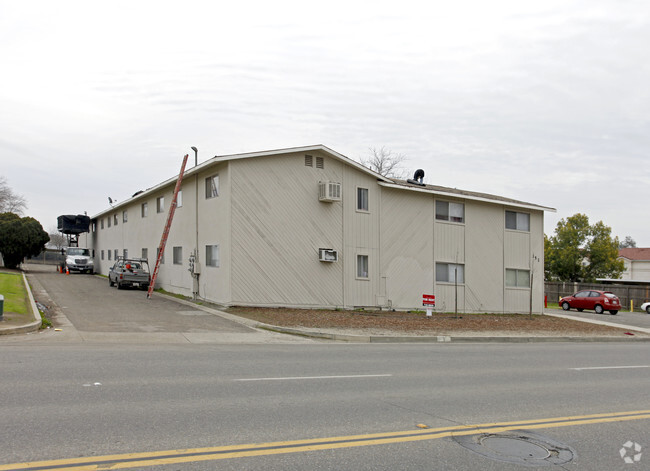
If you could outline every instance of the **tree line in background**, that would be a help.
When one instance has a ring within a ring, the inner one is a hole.
[[[4,177],[0,177],[0,253],[6,268],[14,269],[18,267],[25,257],[36,256],[44,250],[46,244],[50,239],[49,235],[44,231],[40,223],[33,218],[19,216],[27,209],[27,203],[24,197],[15,193],[8,185]]]
[[[637,243],[628,235],[622,244],[617,237],[612,237],[610,228],[600,221],[591,225],[586,214],[578,213],[570,217],[560,220],[557,225],[553,236],[549,237],[545,235],[544,246],[544,258],[545,280],[552,281],[591,282],[599,278],[612,279],[618,279],[624,270],[624,262],[618,259],[620,247],[635,247]]]

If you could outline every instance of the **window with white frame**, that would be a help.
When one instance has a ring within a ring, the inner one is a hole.
[[[451,283],[455,283],[464,284],[464,264],[459,264],[436,262],[436,281],[439,282]]]
[[[506,269],[506,287],[530,288],[530,270],[518,269]]]
[[[115,226],[119,225],[118,224],[118,215],[117,213],[113,215],[113,219],[114,219],[113,221]]]
[[[446,221],[460,223],[464,223],[464,204],[460,203],[443,201],[436,201],[436,219]]]
[[[182,190],[179,190],[177,196],[177,207],[182,207],[183,205],[183,197]]]
[[[178,246],[174,246],[176,247],[173,247],[173,264],[176,265],[182,265],[182,247]]]
[[[123,249],[123,256],[124,258],[128,258],[128,249]]]
[[[205,183],[205,187],[206,193],[205,195],[206,199],[214,198],[219,196],[219,175],[217,174],[210,177],[206,178]]]
[[[512,211],[505,211],[505,217],[506,221],[505,223],[506,229],[528,232],[530,231],[530,214]]]
[[[157,248],[156,251],[156,257],[158,258],[160,255],[160,264],[164,264],[164,250],[161,257],[160,254],[160,248]]]
[[[128,213],[125,209],[122,214],[122,218],[124,223],[128,222]]]
[[[148,249],[146,248],[142,248],[141,252],[141,256],[143,259],[147,259],[148,257]]]
[[[163,213],[164,211],[164,196],[160,196],[162,197],[158,197],[156,201],[156,205],[157,213]]]
[[[107,250],[107,258],[110,262],[111,258],[111,254],[112,254],[111,250]]]
[[[357,188],[357,210],[362,211],[368,211],[369,209],[368,196],[368,189],[366,188]]]
[[[219,245],[206,245],[206,263],[205,261],[206,266],[216,267],[220,267],[220,256]]]
[[[117,260],[118,258],[118,249],[114,249],[114,259]]]
[[[357,255],[357,278],[365,279],[369,278],[368,263],[368,255]]]
[[[141,204],[141,217],[143,217],[143,218],[148,216],[148,203],[146,202]]]

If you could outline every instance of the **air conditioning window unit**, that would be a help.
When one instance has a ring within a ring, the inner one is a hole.
[[[319,200],[323,202],[328,202],[341,201],[341,183],[328,181],[320,181],[319,184]]]
[[[338,260],[338,252],[334,250],[331,249],[319,248],[319,261],[328,262],[337,262]]]

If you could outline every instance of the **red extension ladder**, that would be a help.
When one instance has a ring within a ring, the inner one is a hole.
[[[161,260],[163,255],[175,211],[177,204],[177,196],[180,189],[185,168],[188,158],[188,153],[184,157],[181,168],[175,188],[166,223],[163,232],[159,247],[155,266],[149,285],[147,295],[147,299],[150,299],[155,286],[155,284]]]

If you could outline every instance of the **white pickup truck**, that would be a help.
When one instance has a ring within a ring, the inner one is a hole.
[[[86,248],[73,247],[69,247],[66,249],[65,268],[71,272],[76,271],[83,273],[86,272],[92,274],[94,273],[94,262],[90,250]]]

